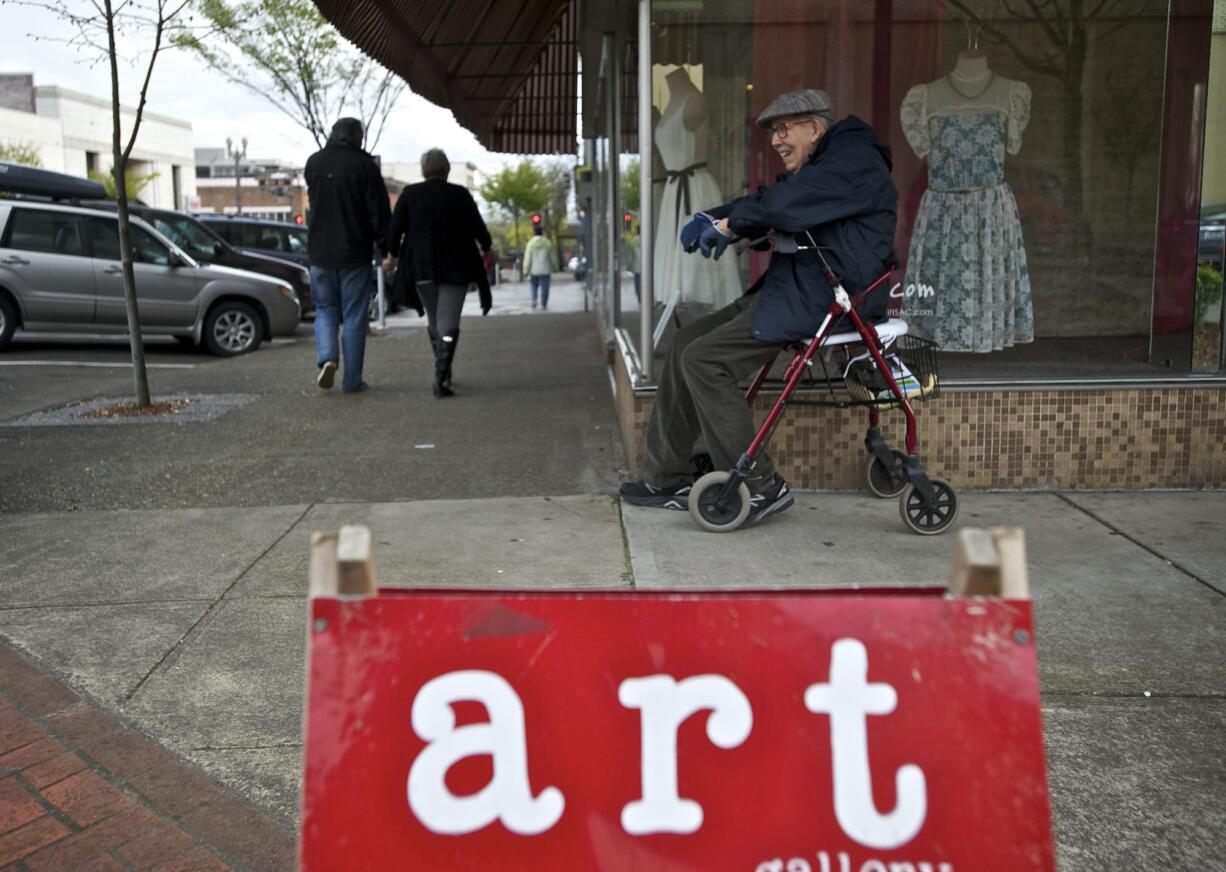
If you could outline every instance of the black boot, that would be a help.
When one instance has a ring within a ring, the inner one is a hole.
[[[445,346],[446,356],[446,364],[443,384],[450,390],[452,379],[452,365],[457,351],[460,332],[458,327],[445,336],[441,344]]]
[[[433,392],[436,397],[446,397],[455,395],[450,386],[451,380],[451,365],[454,358],[459,331],[455,330],[441,338],[436,345],[435,370],[435,377],[433,385]]]

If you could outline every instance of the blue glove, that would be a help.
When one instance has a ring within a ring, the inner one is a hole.
[[[732,239],[720,232],[715,225],[711,224],[708,228],[703,231],[699,238],[699,246],[701,253],[704,257],[711,258],[718,260]]]
[[[680,241],[685,252],[692,253],[698,249],[700,236],[702,232],[712,226],[713,220],[706,213],[696,213],[682,229],[680,235]]]

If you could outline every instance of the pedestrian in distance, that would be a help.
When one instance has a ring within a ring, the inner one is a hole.
[[[532,308],[537,308],[539,294],[541,310],[547,310],[549,296],[551,276],[558,268],[555,249],[551,242],[543,234],[543,227],[538,224],[534,228],[534,235],[525,248],[524,255],[524,266],[530,277]]]
[[[490,234],[467,188],[447,182],[451,165],[442,149],[430,149],[420,158],[423,181],[403,189],[392,216],[386,247],[389,252],[399,252],[399,257],[388,255],[384,264],[397,267],[396,281],[404,283],[409,306],[427,317],[427,332],[435,355],[433,394],[439,398],[452,396],[452,368],[458,346],[460,316],[467,293],[476,285],[479,291],[482,314],[487,315],[493,303],[482,255],[493,247]]]
[[[631,231],[625,246],[625,263],[632,273],[636,299],[641,305],[641,249],[640,226],[636,225]]]
[[[666,356],[647,429],[643,480],[622,484],[620,494],[628,504],[686,510],[693,477],[692,452],[698,434],[703,434],[716,469],[731,469],[756,435],[752,416],[739,386],[787,344],[813,338],[834,298],[816,252],[773,253],[765,273],[742,297],[720,310],[679,330]],[[895,232],[897,193],[892,181],[890,150],[879,143],[871,127],[853,115],[835,123],[832,99],[824,90],[803,90],[780,94],[757,118],[785,167],[774,183],[753,194],[693,216],[679,234],[684,251],[718,259],[733,238],[760,239],[769,233],[794,236],[807,245],[811,235],[850,294],[866,287],[886,269]],[[792,505],[794,496],[767,456],[761,454],[747,477],[752,502],[746,524],[753,524]],[[886,317],[887,297],[878,294],[866,301],[859,311],[870,323]]]
[[[390,214],[389,196],[376,161],[362,148],[364,132],[360,120],[342,117],[334,124],[325,147],[308,158],[304,171],[311,207],[308,241],[312,294],[316,307],[314,327],[316,341],[317,385],[322,389],[331,389],[339,362],[338,335],[340,331],[344,360],[342,389],[351,394],[368,388],[363,379],[364,352],[368,326],[368,301],[374,276],[371,265],[377,248],[384,254]]]

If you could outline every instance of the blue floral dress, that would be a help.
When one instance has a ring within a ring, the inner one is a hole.
[[[924,193],[913,228],[903,292],[902,314],[914,333],[934,339],[944,351],[990,352],[1033,340],[1033,313],[1030,283],[1018,209],[1014,196],[1004,178],[1004,157],[1010,122],[1009,115],[992,106],[981,112],[927,116],[922,144],[928,151],[928,190]]]

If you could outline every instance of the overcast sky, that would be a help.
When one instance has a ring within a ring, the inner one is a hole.
[[[150,90],[148,110],[192,122],[194,147],[224,147],[226,137],[247,138],[249,158],[282,160],[300,167],[316,147],[310,135],[261,98],[213,73],[191,53],[169,50],[158,57]],[[70,36],[70,28],[47,11],[0,2],[0,73],[33,73],[36,85],[56,85],[109,100],[109,71],[104,63],[90,67],[89,59],[53,39]],[[385,128],[376,150],[385,162],[416,162],[428,147],[443,147],[454,165],[470,161],[483,171],[492,172],[521,158],[488,152],[449,112],[406,90]],[[142,69],[121,67],[121,104],[135,106],[138,98]]]

